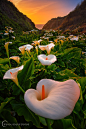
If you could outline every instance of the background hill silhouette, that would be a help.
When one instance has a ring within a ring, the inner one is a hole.
[[[78,4],[75,9],[66,16],[64,17],[60,17],[54,18],[48,21],[43,27],[43,29],[59,29],[64,31],[69,30],[70,31],[71,30],[75,30],[75,28],[77,32],[78,31],[86,32],[86,0],[84,0],[80,5]]]
[[[11,2],[7,0],[0,0],[0,30],[3,30],[5,26],[9,26],[13,27],[14,30],[21,30],[19,31],[24,30],[25,31],[26,30],[30,30],[35,28],[35,24],[31,21],[32,20],[27,17],[27,16],[20,12],[19,11],[12,2]]]

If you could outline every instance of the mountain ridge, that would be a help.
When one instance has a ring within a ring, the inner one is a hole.
[[[29,18],[18,10],[13,3],[7,0],[0,0],[0,30],[4,29],[5,26],[10,26],[14,28],[15,31],[17,27],[19,30],[25,30],[23,31],[28,30],[35,29],[35,24],[32,22],[30,18]]]
[[[85,25],[86,21],[86,0],[84,0],[81,4],[76,6],[76,8],[67,15],[63,17],[58,17],[54,19],[54,18],[50,20],[44,25],[42,29],[55,29],[55,30],[59,29],[65,31],[69,29],[69,30],[73,30],[78,27],[79,27],[79,31],[82,27],[82,31],[86,31],[86,23]],[[58,20],[59,22],[61,24],[58,24]]]

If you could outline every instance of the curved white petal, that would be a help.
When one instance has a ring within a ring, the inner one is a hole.
[[[11,73],[14,75],[15,72],[17,77],[17,76],[18,71],[22,70],[24,66],[22,65],[22,66],[13,69],[11,69],[6,72],[4,76],[3,79],[15,79],[14,76],[11,75]],[[12,72],[10,73],[10,72]]]
[[[79,98],[80,94],[80,90],[78,85],[75,81],[71,79],[63,82],[60,82],[49,79],[42,79],[42,80],[38,82],[37,86],[37,90],[31,89],[27,90],[24,95],[24,99],[27,106],[27,107],[35,113],[43,117],[53,119],[61,119],[69,115],[70,115],[73,110],[76,103]],[[41,95],[42,85],[44,85],[45,86],[46,98],[42,100],[41,99]]]
[[[55,55],[49,55],[47,56],[43,54],[39,54],[41,55],[38,55],[38,59],[41,63],[43,65],[50,65],[56,61],[57,60]],[[47,61],[46,59],[47,57]]]
[[[42,51],[46,50],[49,55],[52,48],[54,48],[55,45],[52,43],[51,43],[47,45],[39,45],[39,47]]]
[[[8,59],[12,59],[15,60],[18,64],[20,60],[19,56],[13,56]]]

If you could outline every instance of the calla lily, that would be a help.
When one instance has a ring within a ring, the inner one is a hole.
[[[4,35],[9,35],[9,33],[4,33]]]
[[[4,46],[6,50],[7,56],[8,54],[8,47],[9,43],[12,44],[12,42],[6,42]]]
[[[35,45],[39,45],[42,40],[41,39],[37,41],[33,41]]]
[[[25,49],[26,50],[30,53],[30,49],[34,48],[33,47],[32,45],[27,45]]]
[[[36,52],[38,55],[38,47],[36,45],[35,50],[36,48]]]
[[[49,55],[52,47],[53,49],[55,45],[52,43],[51,43],[47,45],[39,45],[39,47],[42,51],[46,50]]]
[[[49,55],[47,56],[43,54],[39,55],[38,54],[38,59],[41,63],[43,65],[50,65],[56,61],[57,59],[55,55]]]
[[[43,38],[48,40],[46,41],[49,41],[49,37],[45,37]]]
[[[15,41],[15,36],[13,36],[12,37]]]
[[[19,47],[20,52],[21,50],[22,55],[24,55],[25,51],[25,47],[24,46],[20,46],[22,47]]]
[[[77,101],[78,101],[80,94],[80,90],[78,85],[75,81],[71,79],[63,82],[60,82],[49,79],[43,79],[39,81],[37,85],[36,90],[34,89],[29,89],[25,92],[24,96],[24,100],[28,108],[40,116],[47,118],[56,120],[57,119],[61,119],[71,114]]]
[[[5,74],[3,78],[4,79],[10,79],[15,82],[16,85],[18,85],[18,80],[17,76],[18,72],[19,71],[23,69],[23,64],[22,66],[12,69],[8,70]]]
[[[72,42],[73,40],[78,41],[79,39],[78,35],[76,38],[76,36],[70,39]]]
[[[25,50],[29,51],[30,54],[30,49],[34,47],[33,46],[29,44],[25,44],[27,45],[24,45],[20,47],[19,48],[19,49],[22,53],[24,56]]]
[[[19,64],[20,63],[20,59],[19,56],[13,56],[8,59],[13,59],[14,60]]]
[[[55,39],[54,42],[57,43],[58,39]]]

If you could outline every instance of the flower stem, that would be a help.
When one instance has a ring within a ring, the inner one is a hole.
[[[17,85],[24,94],[25,92],[19,84]]]
[[[48,118],[45,118],[47,125],[48,129],[52,129],[52,127],[51,126]]]
[[[9,51],[7,54],[9,61],[9,65],[11,69],[11,65],[9,57]]]

